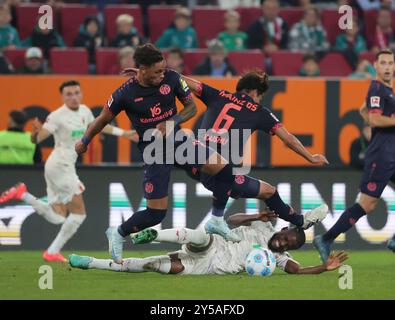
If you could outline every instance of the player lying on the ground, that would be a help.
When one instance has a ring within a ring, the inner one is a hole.
[[[75,166],[77,155],[74,149],[75,144],[83,134],[88,126],[94,119],[92,112],[86,105],[82,104],[82,92],[79,82],[71,80],[63,83],[60,87],[62,98],[64,104],[56,110],[49,114],[44,125],[35,118],[31,138],[33,143],[40,143],[53,134],[55,142],[54,148],[45,164],[44,174],[47,187],[48,203],[42,201],[28,192],[25,184],[20,183],[6,191],[0,197],[0,205],[11,200],[22,200],[32,206],[38,214],[52,224],[62,224],[58,235],[43,255],[44,260],[68,262],[60,253],[65,243],[73,236],[86,217],[85,205],[82,195],[85,189],[76,172]],[[134,140],[138,137],[134,130],[125,131],[119,128],[108,125],[103,129],[103,133],[121,136]]]
[[[163,230],[146,229],[134,235],[131,240],[136,244],[157,241],[183,244],[181,250],[166,255],[143,258],[125,258],[123,264],[115,264],[111,259],[97,259],[93,257],[81,256],[73,254],[68,258],[72,267],[84,269],[97,269],[128,272],[145,272],[150,271],[168,274],[232,274],[244,272],[244,260],[248,253],[253,249],[253,245],[259,244],[262,248],[268,248],[274,253],[278,267],[288,273],[293,274],[316,274],[337,269],[348,258],[346,252],[333,253],[327,261],[321,265],[310,267],[301,267],[299,263],[292,258],[286,250],[297,250],[305,243],[305,235],[302,228],[285,228],[276,233],[271,223],[277,216],[272,212],[264,212],[252,215],[242,214],[236,214],[229,217],[227,223],[237,228],[232,230],[237,233],[242,240],[237,243],[230,242],[217,235],[210,235],[201,230],[195,230],[184,228],[179,228]]]
[[[314,239],[313,244],[320,254],[322,261],[326,261],[329,255],[332,243],[340,234],[348,231],[362,217],[373,212],[376,207],[384,189],[395,172],[395,99],[393,89],[393,77],[395,69],[394,53],[389,49],[385,50],[381,50],[376,56],[374,66],[377,73],[377,78],[371,82],[364,106],[361,109],[361,115],[369,124],[372,128],[372,137],[365,154],[365,162],[364,169],[360,184],[360,192],[358,200],[355,204],[346,209],[331,229],[322,235],[317,235]],[[388,243],[388,248],[395,252],[395,236]]]
[[[265,108],[261,103],[263,97],[269,88],[269,79],[267,74],[259,69],[245,73],[238,81],[236,87],[236,92],[232,93],[224,90],[219,90],[197,80],[181,75],[190,89],[207,107],[199,129],[204,129],[204,136],[199,136],[199,140],[204,144],[212,146],[233,165],[238,166],[242,163],[235,161],[242,161],[243,151],[243,144],[248,137],[243,134],[236,135],[237,143],[231,142],[229,134],[232,130],[236,130],[240,133],[248,129],[251,134],[257,130],[277,136],[289,148],[312,164],[321,165],[329,164],[325,156],[318,154],[311,154],[293,134],[289,133],[269,109]],[[269,208],[277,213],[281,219],[290,222],[296,226],[306,229],[313,223],[325,218],[327,211],[323,211],[318,208],[309,212],[304,215],[298,214],[288,205],[284,203],[275,187],[266,182],[247,175],[239,175],[234,179],[230,196],[234,198],[255,198],[263,200]],[[207,189],[212,191],[214,187],[213,176],[207,174],[196,168],[190,168],[188,175],[194,179],[201,182]],[[135,67],[124,70],[124,74],[139,72]],[[239,146],[236,151],[234,145]]]

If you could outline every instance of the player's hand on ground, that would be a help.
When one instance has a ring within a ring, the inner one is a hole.
[[[320,154],[315,154],[313,155],[312,156],[311,163],[317,165],[321,166],[326,165],[330,164],[329,163],[325,156],[324,156]]]
[[[327,271],[331,271],[335,270],[340,267],[343,263],[344,261],[348,259],[348,256],[346,252],[344,251],[336,252],[332,251],[325,264],[325,267]]]
[[[136,131],[137,130],[127,130],[125,131],[124,132],[123,137],[127,138],[136,143],[139,141],[139,136]]]
[[[274,211],[268,210],[264,210],[259,213],[260,217],[259,216],[260,221],[264,222],[275,221],[278,217],[278,216]]]
[[[83,143],[81,142],[83,141],[78,141],[75,146],[75,150],[77,154],[82,154],[86,152],[87,150],[87,146]]]

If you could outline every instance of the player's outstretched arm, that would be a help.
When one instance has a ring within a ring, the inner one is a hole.
[[[310,267],[302,267],[296,262],[292,260],[288,260],[285,267],[284,271],[290,274],[319,274],[328,271],[332,271],[338,269],[348,257],[347,253],[345,251],[341,251],[336,253],[332,252],[328,259],[324,264],[316,266]]]
[[[35,144],[37,144],[43,141],[48,138],[51,134],[48,130],[42,127],[43,126],[41,122],[37,119],[39,118],[35,118],[33,122],[31,137],[31,142]]]
[[[256,221],[262,221],[264,222],[273,221],[277,219],[278,215],[273,212],[274,211],[265,210],[261,212],[256,214],[250,214],[248,215],[243,213],[239,213],[231,215],[227,220],[228,224],[234,227],[243,226],[247,226],[251,224],[251,222]]]
[[[137,130],[125,130],[121,128],[117,127],[108,124],[103,128],[102,132],[106,134],[122,137],[124,137],[136,143],[139,141],[139,137],[136,131]]]
[[[313,164],[319,165],[321,166],[329,163],[325,156],[318,154],[316,154],[312,155],[295,136],[288,132],[284,127],[279,127],[275,132],[276,136],[278,136],[286,145],[289,148],[304,158],[308,161]]]
[[[113,113],[105,106],[102,111],[100,115],[90,124],[87,130],[84,135],[79,142],[76,143],[75,147],[75,151],[79,154],[86,152],[89,143],[98,133],[102,131],[105,126],[110,122],[111,122],[114,117]]]

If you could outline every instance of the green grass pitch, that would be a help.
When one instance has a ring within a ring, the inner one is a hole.
[[[153,273],[121,273],[97,270],[87,270],[71,269],[68,264],[56,263],[49,264],[53,267],[53,290],[40,290],[38,284],[41,275],[38,271],[41,265],[49,265],[41,259],[41,252],[35,251],[1,251],[0,256],[0,300],[7,299],[141,299],[168,299],[172,300],[193,299],[301,299],[395,299],[395,255],[389,251],[349,252],[350,257],[347,263],[352,267],[353,275],[353,290],[339,290],[339,271],[328,272],[320,275],[288,275],[278,269],[271,277],[251,277],[246,274],[217,276],[187,276],[165,275]],[[317,265],[319,260],[316,252],[310,251],[293,252],[293,256],[304,266]],[[156,251],[146,251],[144,252],[125,252],[125,257],[131,256],[140,257],[164,253]],[[83,255],[91,255],[102,258],[108,258],[107,252],[77,252]],[[70,252],[64,252],[65,256]]]

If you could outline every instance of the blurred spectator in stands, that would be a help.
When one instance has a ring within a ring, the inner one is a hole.
[[[247,35],[246,33],[239,30],[240,24],[240,14],[234,10],[230,10],[225,13],[224,18],[225,31],[218,34],[218,39],[223,43],[225,48],[229,51],[238,51],[246,49]]]
[[[39,147],[31,142],[30,137],[30,133],[24,132],[24,128],[27,121],[27,116],[25,112],[21,110],[14,110],[10,112],[8,122],[7,129],[0,132],[0,164],[27,164],[40,163],[42,159],[41,155],[41,151]]]
[[[392,0],[356,0],[360,7],[364,10],[376,10],[382,8],[380,7],[385,7],[391,10],[395,10],[395,2]]]
[[[188,75],[190,75],[190,71],[186,65],[185,67],[184,58],[184,54],[181,48],[173,48],[168,51],[166,58],[168,68],[176,71],[181,74]]]
[[[9,48],[13,48],[20,47],[21,45],[18,32],[10,23],[12,19],[10,9],[8,5],[3,3],[2,5],[0,2],[0,49]]]
[[[288,38],[287,39],[288,28],[287,24],[282,18],[278,16],[279,12],[279,4],[277,0],[265,0],[262,6],[263,16],[254,22],[249,26],[247,31],[248,37],[248,48],[253,49],[263,49],[265,53],[269,55],[273,52],[278,50],[287,48]]]
[[[176,47],[184,49],[188,49],[197,48],[198,44],[197,37],[195,29],[191,25],[191,12],[188,8],[178,8],[175,14],[174,26],[170,26],[161,36],[156,42],[156,45],[160,48],[167,48]]]
[[[26,50],[25,54],[24,65],[17,69],[17,73],[22,74],[43,74],[47,73],[44,66],[43,55],[41,49],[37,47],[32,47],[27,50]]]
[[[117,33],[114,39],[112,40],[111,45],[113,47],[118,47],[120,48],[128,46],[134,47],[134,48],[143,43],[143,37],[139,33],[137,29],[133,25],[134,19],[132,15],[126,14],[122,14],[117,17],[116,21],[117,27]]]
[[[229,62],[227,58],[227,53],[221,41],[214,39],[209,42],[208,49],[208,56],[203,63],[196,67],[193,74],[198,75],[206,75],[216,77],[228,77],[234,75],[237,73],[235,69]]]
[[[392,13],[390,9],[386,8],[381,8],[378,13],[376,25],[371,51],[376,54],[380,50],[387,48],[394,50],[395,48],[395,38],[394,31],[392,27]],[[371,33],[372,31],[367,30]]]
[[[342,53],[354,71],[355,67],[356,69],[356,64],[358,60],[359,53],[366,51],[367,49],[366,43],[364,38],[359,32],[359,28],[357,18],[358,17],[354,16],[352,29],[347,29],[337,36],[334,49]]]
[[[362,130],[362,134],[356,139],[352,142],[350,149],[350,166],[357,169],[361,169],[360,170],[364,168],[365,156],[366,150],[370,142],[372,133],[370,126],[366,125],[365,125]]]
[[[103,46],[103,39],[100,28],[100,23],[97,17],[93,15],[85,17],[84,23],[80,27],[79,33],[74,41],[73,45],[76,47],[84,47],[87,49],[89,62],[90,66],[89,67],[91,74],[95,69],[95,64],[96,60],[95,53],[96,48]]]
[[[240,7],[260,7],[262,1],[260,0],[218,0],[217,2],[220,8],[223,9],[232,9]]]
[[[12,65],[8,60],[3,54],[1,50],[0,53],[0,74],[10,74],[14,72],[14,69]]]
[[[133,68],[135,67],[134,54],[135,50],[131,47],[127,46],[119,50],[118,55],[118,64],[113,67],[110,71],[111,74],[120,74],[121,71],[127,68]]]
[[[376,72],[372,64],[368,61],[364,59],[361,59],[357,64],[355,71],[349,75],[349,78],[354,79],[372,79],[376,77]]]
[[[293,51],[310,52],[326,52],[329,48],[329,44],[326,32],[322,26],[320,20],[320,15],[318,9],[312,6],[305,9],[303,19],[292,27],[289,37],[289,49]]]
[[[314,54],[309,53],[309,54],[304,55],[301,69],[299,71],[299,76],[308,77],[315,77],[320,75],[320,71],[318,61]]]
[[[34,28],[33,32],[32,32],[31,36],[23,41],[23,46],[28,47],[38,47],[42,49],[45,59],[49,59],[49,52],[52,47],[66,47],[62,37],[60,35],[54,28],[52,29],[45,28],[41,29],[38,24]]]

